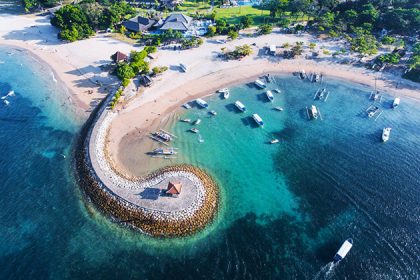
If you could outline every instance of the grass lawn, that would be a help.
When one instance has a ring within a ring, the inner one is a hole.
[[[254,20],[254,25],[258,25],[263,23],[267,23],[270,19],[269,14],[271,13],[267,10],[258,9],[251,6],[240,6],[242,7],[222,8],[215,8],[216,14],[216,19],[224,19],[230,24],[239,24],[241,16],[250,16]]]

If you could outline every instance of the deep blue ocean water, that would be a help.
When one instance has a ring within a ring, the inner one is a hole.
[[[366,119],[361,112],[369,105],[368,94],[370,89],[336,80],[326,79],[331,94],[326,104],[318,102],[324,121],[306,121],[304,108],[311,105],[315,86],[288,76],[279,76],[271,87],[279,87],[284,93],[275,96],[274,104],[265,102],[261,91],[246,85],[240,85],[231,89],[231,98],[227,102],[213,95],[207,101],[219,114],[212,118],[203,110],[191,109],[182,117],[201,118],[200,131],[205,142],[199,143],[196,135],[184,132],[190,127],[184,123],[176,123],[171,129],[180,137],[177,141],[183,161],[199,165],[216,177],[222,188],[222,212],[214,224],[198,235],[184,239],[168,240],[152,239],[116,226],[83,200],[75,179],[72,163],[72,151],[82,122],[75,114],[60,83],[54,81],[51,71],[23,52],[0,46],[0,97],[14,89],[16,96],[7,98],[10,104],[0,103],[0,173],[2,177],[0,203],[0,279],[303,279],[419,279],[419,255],[420,115],[418,102],[403,98],[398,110],[388,109],[392,97],[386,95],[381,106],[385,113],[376,121]],[[347,258],[333,268],[329,263],[340,245],[348,237],[354,238],[354,246]],[[238,98],[250,108],[247,114],[237,114],[229,104]],[[247,116],[254,111],[262,116],[266,123],[264,128],[255,127]],[[393,127],[390,141],[384,144],[380,142],[381,129],[385,126]],[[266,144],[273,136],[281,140],[277,145]],[[282,112],[272,111],[272,106],[281,106],[286,109]]]

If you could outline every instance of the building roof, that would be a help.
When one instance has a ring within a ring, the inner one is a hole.
[[[117,63],[122,61],[126,61],[128,60],[128,56],[125,54],[119,51],[118,50],[117,52],[110,57],[114,60],[113,61]]]
[[[175,13],[177,14],[172,14],[166,18],[166,19],[163,25],[160,29],[163,30],[167,30],[171,29],[175,31],[187,31],[192,21],[192,18],[188,16],[184,15],[180,13]]]
[[[168,185],[166,192],[168,194],[175,195],[179,195],[181,191],[182,186],[181,183],[178,182],[178,183],[169,182]]]
[[[124,21],[122,24],[128,29],[126,30],[137,32],[148,30],[151,27],[156,23],[156,20],[143,17],[139,16],[135,16],[137,17],[131,18],[130,20]]]

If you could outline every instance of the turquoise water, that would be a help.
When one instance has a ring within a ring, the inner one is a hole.
[[[214,96],[208,99],[211,108],[219,113],[211,118],[206,111],[195,108],[185,112],[187,117],[203,119],[199,127],[204,143],[199,143],[195,134],[184,132],[191,127],[184,123],[176,123],[171,129],[180,137],[177,141],[183,161],[199,165],[212,174],[222,186],[222,210],[215,223],[203,232],[190,238],[171,240],[152,239],[119,227],[96,212],[92,206],[83,200],[73,174],[72,152],[82,121],[77,117],[59,82],[54,82],[51,71],[23,52],[0,46],[0,96],[14,89],[16,96],[8,98],[10,105],[0,104],[0,173],[2,177],[0,204],[0,279],[227,279],[375,279],[418,279],[419,231],[419,121],[418,103],[403,98],[400,108],[393,111],[387,108],[392,98],[388,95],[383,103],[384,114],[375,122],[359,114],[369,103],[367,96],[369,89],[328,79],[328,87],[332,93],[326,103],[320,106],[324,121],[307,121],[303,108],[312,104],[314,86],[290,77],[278,76],[276,86],[284,92],[275,96],[274,104],[266,103],[258,94],[262,92],[245,85],[232,88],[230,100],[226,101]],[[351,236],[356,243],[347,258],[328,272],[328,264],[342,241]],[[248,116],[254,112],[260,114],[266,123],[265,128],[255,128]],[[237,114],[229,104],[237,99],[247,105],[249,113]],[[379,142],[381,130],[385,125],[393,127],[390,141],[385,144]],[[274,105],[286,108],[283,112],[272,111]],[[266,144],[275,137],[281,140],[275,145]]]

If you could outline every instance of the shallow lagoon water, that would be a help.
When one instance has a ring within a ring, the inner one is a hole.
[[[63,88],[51,78],[48,69],[33,62],[32,58],[16,50],[0,48],[0,89],[1,96],[13,88],[16,93],[7,107],[0,103],[0,172],[2,176],[0,203],[0,275],[2,279],[58,279],[62,278],[103,279],[128,278],[155,279],[169,278],[204,279],[214,278],[285,279],[343,278],[352,279],[416,279],[420,270],[418,265],[419,193],[419,103],[402,98],[401,107],[394,111],[387,108],[393,97],[385,96],[383,104],[384,114],[375,122],[359,114],[369,103],[367,96],[370,89],[339,81],[326,80],[331,94],[326,103],[319,103],[324,121],[308,121],[302,108],[311,105],[315,86],[288,76],[279,76],[271,87],[278,87],[284,92],[276,96],[273,104],[264,101],[261,91],[245,85],[232,88],[230,100],[225,101],[214,95],[208,99],[210,107],[219,113],[213,118],[206,111],[195,108],[185,112],[185,117],[203,119],[199,127],[204,143],[199,143],[195,134],[184,132],[191,126],[178,122],[170,129],[180,137],[176,143],[181,151],[179,161],[197,164],[212,174],[222,187],[223,208],[215,224],[193,237],[173,240],[151,239],[120,227],[101,215],[83,200],[74,178],[71,160],[73,146],[82,123],[74,119],[74,113],[65,102]],[[352,236],[356,244],[346,259],[328,272],[328,263],[344,239]],[[248,116],[255,111],[267,122],[263,129],[254,127]],[[244,114],[236,113],[229,104],[238,98],[250,109]],[[393,126],[390,142],[384,144],[379,141],[383,126]],[[266,144],[273,136],[281,140],[277,145]],[[285,107],[283,113],[272,110],[273,106]]]

